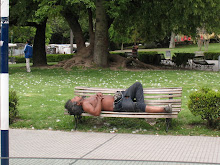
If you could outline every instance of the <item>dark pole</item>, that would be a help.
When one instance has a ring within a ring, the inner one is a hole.
[[[1,44],[2,42],[1,51],[1,56],[0,61],[1,65],[0,80],[0,90],[1,102],[0,106],[1,114],[1,164],[4,165],[8,165],[9,163],[9,83],[8,64],[8,43],[9,17],[9,0],[1,0]]]

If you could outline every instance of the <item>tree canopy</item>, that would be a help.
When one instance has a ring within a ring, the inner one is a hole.
[[[204,28],[208,32],[212,32],[219,33],[220,25],[219,19],[220,19],[220,0],[164,0],[148,0],[150,1],[141,0],[74,0],[10,0],[10,18],[15,26],[16,25],[26,26],[31,25],[37,28],[35,38],[36,42],[44,42],[40,47],[42,48],[45,43],[41,38],[46,36],[41,34],[45,32],[47,18],[52,18],[55,20],[59,17],[63,17],[73,32],[75,41],[77,45],[78,51],[77,55],[83,58],[88,58],[99,66],[108,66],[108,55],[109,39],[114,42],[118,43],[142,41],[140,42],[163,40],[170,37],[172,33],[190,35],[195,38],[198,28]],[[90,46],[86,48],[85,42],[88,38]],[[50,26],[54,26],[57,21],[54,21]]]

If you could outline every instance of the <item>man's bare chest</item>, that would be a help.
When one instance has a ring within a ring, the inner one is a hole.
[[[97,97],[96,96],[92,96],[88,98],[86,98],[86,101],[90,103],[91,105],[96,106],[97,104]]]

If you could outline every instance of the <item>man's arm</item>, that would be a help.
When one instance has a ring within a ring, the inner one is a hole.
[[[24,51],[26,54],[27,49],[27,45],[25,45]]]
[[[97,103],[95,107],[89,102],[87,101],[82,104],[83,110],[88,113],[95,116],[99,116],[101,112],[101,102],[103,98],[102,96],[97,96]]]

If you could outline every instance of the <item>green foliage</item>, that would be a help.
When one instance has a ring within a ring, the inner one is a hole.
[[[205,59],[208,60],[218,60],[219,55],[220,57],[220,52],[205,52],[204,55]]]
[[[47,55],[47,61],[50,62],[57,62],[65,60],[72,58],[74,54],[51,54]]]
[[[110,54],[114,55],[115,54],[119,55],[123,57],[127,57],[126,56],[124,52],[110,52]]]
[[[192,59],[195,55],[194,53],[174,53],[174,57],[173,55],[172,60],[177,66],[182,66],[180,65],[186,66],[186,65],[188,61],[188,59]]]
[[[65,60],[72,58],[74,54],[50,54],[46,56],[47,58],[47,62],[57,62]],[[15,58],[16,63],[24,63],[26,62],[24,57],[14,56]],[[33,61],[32,57],[30,62],[34,62]]]
[[[9,123],[12,124],[18,115],[18,111],[17,107],[19,104],[18,105],[18,100],[19,100],[17,95],[15,91],[10,91],[9,94]]]
[[[36,29],[33,27],[28,27],[14,26],[10,26],[9,31],[9,38],[11,39],[10,42],[15,43],[25,43],[29,38],[33,43],[33,39],[35,35]]]
[[[163,56],[163,54],[159,54],[155,51],[151,51],[153,52],[138,52],[138,59],[143,62],[147,64],[150,64],[159,65],[161,61],[161,56]]]
[[[191,112],[196,116],[202,116],[200,117],[204,120],[207,120],[208,123],[207,123],[209,127],[215,128],[220,126],[220,93],[218,90],[217,92],[212,90],[208,88],[201,88],[200,90],[193,93],[189,96],[190,99],[188,103],[188,107]]]

